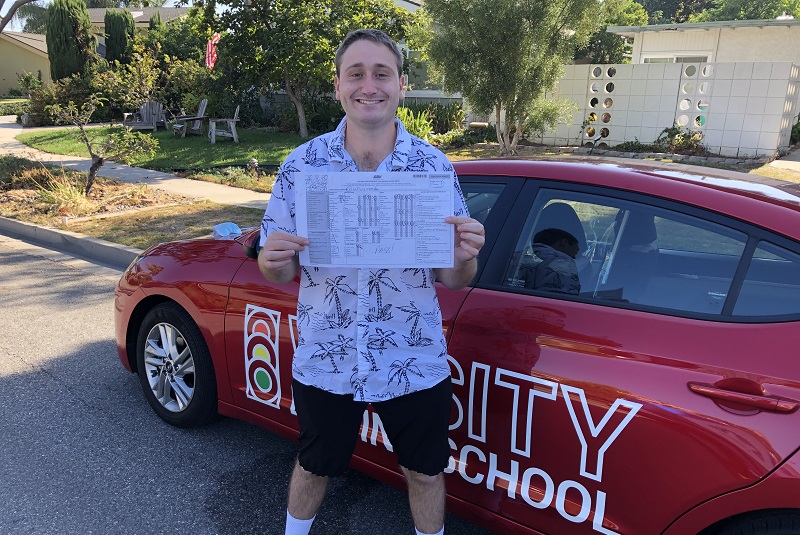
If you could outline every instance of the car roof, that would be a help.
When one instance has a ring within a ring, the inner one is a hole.
[[[585,184],[631,191],[680,202],[715,211],[765,227],[800,240],[800,185],[763,176],[704,167],[670,166],[653,162],[640,162],[624,164],[595,160],[570,160],[548,159],[544,160],[474,160],[454,162],[455,171],[461,176],[473,175],[486,176],[511,176],[552,180],[574,184]]]

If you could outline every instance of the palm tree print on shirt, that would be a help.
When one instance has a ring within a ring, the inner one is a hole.
[[[412,275],[416,275],[421,274],[422,276],[422,283],[418,286],[412,286],[415,288],[428,288],[427,279],[427,268],[404,268],[402,272],[411,272]]]
[[[371,350],[377,350],[380,356],[383,357],[383,351],[387,349],[387,343],[388,344],[396,348],[397,344],[393,338],[395,331],[390,330],[386,331],[380,328],[376,328],[375,333],[370,335],[368,339],[367,348]]]
[[[398,307],[398,309],[409,314],[406,322],[413,320],[410,336],[402,335],[410,347],[430,346],[433,342],[432,338],[423,337],[421,328],[417,329],[421,313],[412,300],[409,306],[405,307]]]
[[[339,292],[343,292],[354,296],[358,294],[348,285],[341,282],[345,279],[345,275],[340,275],[334,278],[327,278],[325,282],[326,286],[325,302],[329,303],[334,300],[336,307],[336,313],[335,317],[326,316],[327,321],[330,328],[337,328],[342,329],[346,328],[351,324],[353,320],[350,316],[350,309],[342,310],[341,302],[339,296]]]
[[[354,394],[354,398],[363,401],[364,399],[364,389],[368,378],[366,376],[358,377],[358,367],[354,366],[350,381]]]
[[[409,393],[410,385],[409,373],[413,374],[421,378],[425,377],[418,367],[412,363],[417,359],[412,357],[402,362],[399,360],[395,360],[391,365],[391,370],[389,376],[389,383],[396,380],[398,385],[405,382],[404,395]]]
[[[354,338],[346,338],[340,334],[336,340],[328,342],[317,342],[316,345],[320,347],[312,356],[312,358],[329,359],[333,368],[333,373],[342,373],[336,365],[336,357],[338,356],[341,362],[347,354],[347,351],[355,348],[352,344]]]
[[[397,292],[401,292],[395,283],[385,275],[390,269],[381,269],[377,271],[370,271],[368,286],[370,295],[376,293],[377,305],[376,314],[369,314],[366,319],[371,322],[386,321],[392,318],[390,310],[393,305],[387,304],[384,308],[382,301],[381,286],[384,286]]]

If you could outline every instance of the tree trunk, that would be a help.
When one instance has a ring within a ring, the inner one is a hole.
[[[96,178],[97,174],[104,163],[105,158],[93,155],[92,158],[92,163],[89,169],[88,173],[88,177],[84,192],[85,195],[88,195],[91,189]]]
[[[496,122],[496,127],[497,137],[501,155],[508,155],[508,149],[506,141],[507,135],[507,128],[505,124],[503,124],[501,129],[501,115],[502,107],[501,103],[498,103],[495,108]]]
[[[518,119],[516,125],[516,131],[513,138],[512,143],[511,141],[510,151],[512,154],[516,154],[519,140],[521,138],[523,122],[522,119]]]
[[[299,136],[304,139],[309,137],[306,117],[301,97],[301,93],[291,82],[289,77],[288,70],[285,70],[284,80],[285,82],[285,88],[287,95],[295,107],[298,115],[299,129]]]

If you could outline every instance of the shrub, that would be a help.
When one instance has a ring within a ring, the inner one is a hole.
[[[664,146],[653,143],[642,143],[636,137],[634,141],[627,141],[612,147],[613,150],[624,152],[664,152]]]
[[[445,148],[458,148],[472,145],[478,143],[493,142],[497,142],[497,134],[494,125],[489,126],[474,130],[466,128],[462,128],[451,130],[443,134],[436,134],[432,135],[429,141],[433,144]]]
[[[799,140],[800,142],[800,120],[794,125],[793,125],[790,136],[790,143],[792,144],[796,144]]]
[[[35,89],[42,86],[42,75],[40,69],[36,75],[31,72],[23,71],[23,74],[18,74],[18,84],[25,95],[29,95]]]
[[[701,132],[697,132],[684,129],[676,125],[663,129],[654,144],[662,147],[667,151],[672,153],[689,154],[703,154],[708,152],[702,144],[703,135]]]
[[[306,109],[308,126],[311,131],[318,134],[328,132],[334,130],[345,114],[339,102],[328,97],[315,99]]]
[[[275,124],[280,132],[288,133],[289,132],[297,132],[299,129],[299,121],[296,110],[293,105],[283,105],[276,108],[275,115]]]
[[[432,122],[425,110],[415,113],[410,109],[406,107],[399,107],[397,111],[397,116],[403,123],[406,129],[410,133],[426,141],[433,133],[433,129]]]
[[[27,100],[22,102],[15,102],[0,104],[0,115],[16,115],[18,116],[24,114],[28,108],[28,104]]]
[[[58,104],[73,102],[81,104],[87,101],[92,93],[88,81],[79,75],[73,75],[54,83],[34,89],[31,93],[28,109],[30,126],[65,124],[64,122],[60,122],[48,111],[48,107]]]
[[[33,169],[41,166],[42,165],[29,159],[6,155],[2,155],[0,158],[0,189],[13,182],[13,177],[23,171]]]
[[[438,134],[442,134],[454,129],[460,129],[465,118],[465,113],[460,103],[455,102],[447,104],[443,104],[438,102],[424,103],[407,102],[402,105],[417,114],[425,111],[432,123],[433,133]]]

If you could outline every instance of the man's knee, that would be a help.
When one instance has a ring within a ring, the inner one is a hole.
[[[430,475],[415,471],[401,466],[401,469],[406,479],[408,486],[423,489],[431,489],[439,486],[443,487],[444,479],[444,474],[440,472],[439,474],[434,475]]]

